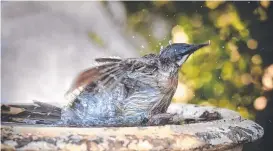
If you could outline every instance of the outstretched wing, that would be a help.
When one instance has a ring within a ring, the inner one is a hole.
[[[76,89],[81,88],[79,89],[83,89],[87,86],[92,83],[96,83],[96,81],[100,80],[104,77],[106,77],[102,74],[106,73],[110,73],[114,71],[113,70],[118,67],[118,63],[105,63],[105,64],[88,69],[79,74],[74,80],[74,81],[71,86],[68,92],[66,93],[70,93],[72,92]]]
[[[119,64],[122,60],[121,59],[109,58],[99,58],[95,61],[102,63],[101,65],[88,69],[80,73],[74,80],[67,94],[72,93],[76,91],[78,91],[77,93],[84,90],[92,91],[101,83],[98,81],[102,81],[109,80],[111,75],[116,75],[119,68]]]
[[[124,60],[116,58],[102,58],[94,59],[98,62],[103,64],[84,71],[77,76],[74,81],[70,89],[67,94],[78,95],[83,91],[96,93],[97,91],[102,89],[105,90],[110,90],[116,86],[116,85],[122,81],[126,83],[127,80],[128,85],[134,85],[134,83],[128,83],[128,78],[135,79],[139,77],[145,77],[145,75],[150,75],[157,69],[156,62],[151,58],[144,57],[142,58],[133,58]],[[145,78],[143,78],[143,82],[145,82]],[[154,57],[156,56],[151,56]]]

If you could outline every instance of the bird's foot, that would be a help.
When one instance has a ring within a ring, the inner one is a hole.
[[[153,116],[149,118],[147,124],[145,125],[150,126],[162,125],[173,124],[178,124],[176,119],[174,118],[178,115],[177,114],[161,113],[163,114],[158,114]]]

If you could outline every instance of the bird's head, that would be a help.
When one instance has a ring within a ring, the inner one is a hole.
[[[192,44],[180,43],[176,43],[169,45],[165,48],[161,50],[159,57],[163,60],[167,60],[171,61],[175,63],[179,66],[181,66],[187,59],[192,53],[201,48],[205,46],[211,45],[210,44],[210,40],[209,42],[201,44]]]

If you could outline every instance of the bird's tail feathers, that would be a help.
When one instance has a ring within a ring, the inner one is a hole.
[[[60,120],[61,116],[61,108],[56,106],[51,105],[43,102],[37,101],[33,101],[33,103],[31,104],[2,104],[1,107],[1,122],[4,123],[22,123],[35,124],[39,123],[44,124],[53,123]]]

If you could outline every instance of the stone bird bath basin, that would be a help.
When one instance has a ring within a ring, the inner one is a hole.
[[[2,123],[1,132],[1,150],[169,150],[194,151],[198,150],[215,151],[240,151],[245,143],[252,142],[262,137],[264,132],[262,127],[250,120],[244,119],[236,112],[226,109],[185,104],[171,104],[168,110],[169,113],[177,113],[186,118],[198,118],[205,112],[218,112],[222,118],[218,120],[206,121],[195,123],[176,125],[155,126],[143,127],[88,127],[84,128],[70,127],[55,127],[43,125],[17,125],[6,123]]]

